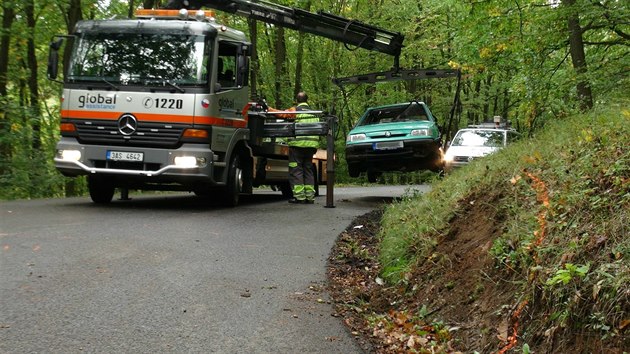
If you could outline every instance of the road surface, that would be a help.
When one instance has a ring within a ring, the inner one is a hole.
[[[278,192],[258,191],[235,208],[212,205],[188,194],[132,195],[129,201],[116,200],[108,205],[95,205],[87,198],[0,202],[0,353],[358,353],[362,352],[334,312],[325,289],[327,258],[336,238],[356,217],[412,190],[425,191],[427,186],[386,186],[369,188],[335,188],[333,208],[326,208],[325,187],[313,206],[288,204]]]

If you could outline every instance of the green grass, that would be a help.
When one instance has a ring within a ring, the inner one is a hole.
[[[382,222],[380,259],[383,266],[383,277],[391,283],[401,282],[414,265],[430,256],[440,237],[448,233],[451,219],[464,212],[465,200],[482,196],[490,198],[502,217],[502,233],[494,242],[489,252],[498,268],[509,269],[507,276],[522,281],[521,296],[536,297],[536,307],[550,316],[533,316],[531,330],[535,328],[571,327],[575,330],[589,330],[600,334],[603,339],[617,336],[628,327],[630,290],[630,137],[630,106],[626,100],[615,104],[598,107],[588,114],[575,116],[549,123],[543,130],[493,155],[477,161],[433,184],[432,191],[424,195],[409,196],[385,210]],[[539,240],[541,231],[545,237]]]

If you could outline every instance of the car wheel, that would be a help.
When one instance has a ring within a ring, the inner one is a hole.
[[[94,203],[101,204],[106,204],[111,202],[115,191],[114,185],[109,181],[104,178],[90,175],[88,178],[88,187],[91,198]]]
[[[367,175],[368,181],[368,182],[372,183],[376,183],[381,174],[381,173],[378,172],[368,171]]]
[[[348,165],[348,173],[351,178],[355,178],[359,177],[360,173],[360,171],[358,167],[353,165]]]

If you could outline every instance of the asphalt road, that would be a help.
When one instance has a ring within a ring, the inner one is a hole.
[[[315,205],[291,205],[281,198],[279,192],[259,191],[234,209],[211,205],[191,195],[132,195],[130,201],[115,200],[111,205],[95,205],[87,198],[0,202],[0,353],[361,353],[360,349],[334,312],[325,289],[327,258],[336,238],[353,219],[409,191],[408,185],[369,188],[335,188],[333,208],[326,208],[326,195],[318,197]],[[413,186],[415,190],[425,191],[428,186]]]

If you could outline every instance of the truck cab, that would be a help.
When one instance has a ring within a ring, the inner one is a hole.
[[[136,20],[121,20],[82,21],[78,23],[72,36],[72,50],[64,81],[61,112],[61,138],[57,145],[56,167],[65,176],[87,175],[90,194],[94,202],[107,204],[112,198],[115,188],[135,189],[186,190],[205,195],[217,192],[230,205],[236,205],[239,193],[250,192],[255,183],[261,184],[283,178],[282,161],[286,160],[287,149],[251,133],[250,123],[257,118],[251,107],[248,88],[250,44],[244,34],[216,22],[212,11],[191,11],[183,10],[139,10]],[[264,179],[257,178],[255,164],[262,159],[271,162]],[[49,76],[54,79],[56,60],[52,60]],[[271,163],[277,158],[281,163]]]

